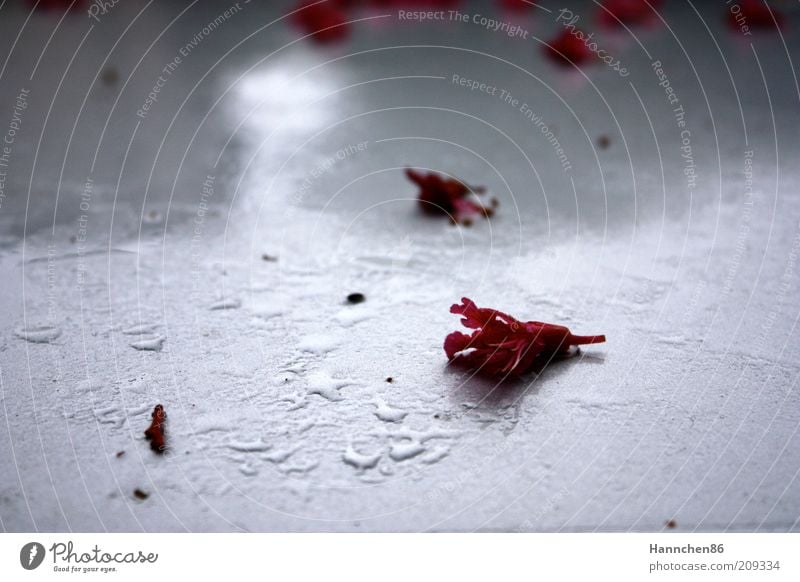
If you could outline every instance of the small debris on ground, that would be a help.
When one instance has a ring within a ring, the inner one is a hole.
[[[119,79],[119,74],[117,70],[112,67],[104,69],[101,75],[101,79],[104,85],[109,86],[115,86]]]
[[[152,414],[152,421],[150,427],[144,432],[146,439],[150,441],[151,450],[161,454],[166,450],[164,425],[166,418],[166,414],[161,404],[156,405]]]
[[[366,300],[365,296],[361,293],[352,293],[347,296],[347,302],[351,304],[358,304],[363,302]]]

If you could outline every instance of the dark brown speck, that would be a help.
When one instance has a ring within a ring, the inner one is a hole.
[[[116,84],[119,79],[119,75],[116,69],[112,67],[104,69],[101,75],[101,79],[104,85],[108,86],[112,86]]]
[[[358,304],[364,302],[366,298],[362,293],[352,293],[347,296],[348,303],[353,304]]]

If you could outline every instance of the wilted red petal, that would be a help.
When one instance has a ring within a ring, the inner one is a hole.
[[[452,305],[450,311],[463,317],[461,321],[466,327],[476,330],[469,336],[460,332],[453,332],[446,337],[444,347],[448,359],[490,375],[520,375],[529,371],[539,357],[565,356],[572,346],[605,342],[605,336],[575,336],[566,327],[534,321],[523,323],[504,313],[492,309],[478,308],[470,298],[462,298],[462,303]]]
[[[407,168],[405,172],[407,177],[419,187],[418,200],[422,211],[430,215],[448,216],[456,223],[463,222],[465,225],[472,215],[491,216],[497,200],[492,200],[493,206],[488,208],[481,205],[473,195],[479,195],[484,193],[485,189],[481,187],[471,187],[460,181],[452,178],[446,178],[432,172],[426,174]]]
[[[454,314],[459,314],[463,316],[461,322],[466,328],[476,329],[484,327],[490,324],[495,317],[500,317],[506,319],[509,323],[517,321],[506,314],[498,312],[495,310],[478,308],[474,302],[468,298],[464,297],[461,304],[455,304],[451,306],[450,312]]]
[[[457,353],[467,349],[471,337],[461,332],[456,331],[447,336],[444,343],[444,348],[449,360],[452,359]]]

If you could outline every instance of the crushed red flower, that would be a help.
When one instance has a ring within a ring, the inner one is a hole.
[[[578,65],[588,61],[595,57],[594,53],[588,48],[585,41],[586,35],[578,29],[573,30],[565,29],[555,38],[543,45],[543,49],[546,55],[551,58],[554,62],[563,66]]]
[[[424,174],[408,168],[405,175],[419,187],[418,201],[423,212],[430,215],[449,216],[452,223],[461,223],[467,225],[471,223],[470,217],[474,215],[492,216],[498,204],[496,199],[491,199],[491,207],[484,206],[471,194],[482,195],[486,188],[469,186],[457,179],[443,177],[438,174],[431,172]]]
[[[161,404],[157,404],[151,416],[152,420],[151,425],[144,432],[146,439],[150,441],[150,445],[152,450],[158,453],[163,453],[166,449],[164,424],[166,419],[166,414]]]
[[[581,336],[573,335],[567,327],[534,321],[521,322],[507,314],[488,308],[478,308],[473,301],[462,297],[462,303],[452,305],[451,313],[462,315],[461,321],[464,326],[474,330],[470,335],[457,331],[449,334],[444,343],[444,349],[449,360],[489,375],[520,375],[530,371],[541,359],[568,355],[572,346],[606,342],[605,335]]]
[[[728,22],[731,27],[744,31],[751,29],[764,29],[773,28],[777,25],[779,28],[783,23],[783,15],[775,9],[771,9],[763,0],[743,0],[737,4],[739,9],[735,13],[733,7],[728,12]]]
[[[349,33],[349,27],[346,13],[337,6],[335,2],[312,3],[316,0],[302,0],[297,6],[298,11],[294,13],[292,18],[295,25],[304,33],[310,35],[312,39],[320,43],[330,43],[345,39]]]

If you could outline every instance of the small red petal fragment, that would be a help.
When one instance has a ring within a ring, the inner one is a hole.
[[[586,34],[582,31],[578,29],[565,29],[556,37],[543,46],[546,55],[557,64],[564,66],[578,65],[587,62],[595,56],[587,46],[585,42]]]
[[[728,22],[731,27],[744,31],[749,28],[754,29],[768,29],[782,26],[784,18],[782,14],[776,10],[771,8],[762,0],[741,0],[736,7],[730,6],[728,12]]]
[[[444,349],[449,360],[489,375],[520,375],[530,371],[537,362],[544,358],[546,363],[550,358],[567,355],[572,346],[600,343],[607,341],[603,335],[583,336],[573,335],[567,327],[535,321],[521,322],[507,314],[491,309],[477,307],[473,301],[462,297],[462,302],[451,306],[451,313],[462,315],[462,325],[475,331],[470,335],[457,331],[446,336]]]
[[[164,423],[165,425],[166,414],[161,404],[156,405],[152,414],[152,421],[150,427],[144,431],[146,439],[150,441],[150,445],[152,450],[160,454],[166,450]]]
[[[313,40],[319,43],[330,43],[343,40],[349,35],[349,26],[346,13],[333,2],[314,3],[315,0],[302,0],[297,6],[298,11],[293,14],[293,23],[305,34],[310,35]]]
[[[468,348],[471,337],[461,332],[456,331],[451,333],[445,338],[444,347],[447,357],[451,360],[455,358],[456,354]]]
[[[458,180],[451,178],[446,178],[432,172],[425,174],[409,168],[406,172],[406,176],[419,187],[418,200],[421,209],[425,214],[440,216],[447,216],[453,221],[457,223],[471,222],[470,217],[474,215],[492,216],[494,207],[485,207],[479,203],[474,195],[482,195],[486,188],[469,186]]]

